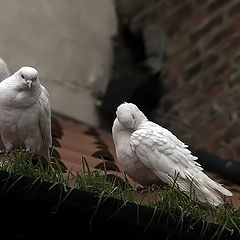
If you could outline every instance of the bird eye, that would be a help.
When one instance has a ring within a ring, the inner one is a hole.
[[[25,78],[23,74],[22,73],[21,76],[24,80]]]

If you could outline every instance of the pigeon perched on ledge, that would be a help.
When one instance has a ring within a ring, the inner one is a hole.
[[[144,114],[139,110],[137,106],[131,103],[122,103],[117,109],[116,114],[116,118],[113,124],[112,131],[117,157],[120,164],[127,175],[135,181],[143,186],[158,184],[162,182],[171,185],[176,180],[177,185],[181,190],[189,195],[194,190],[198,202],[203,205],[212,205],[217,206],[224,203],[221,194],[232,197],[232,193],[213,180],[203,173],[203,169],[200,164],[196,162],[197,158],[191,154],[186,145],[168,130],[148,120]]]
[[[2,142],[7,153],[13,149],[21,147],[33,152],[38,153],[47,160],[49,160],[49,147],[52,143],[51,128],[51,112],[48,91],[40,84],[38,72],[35,68],[25,66],[19,69],[16,73],[0,82],[0,131]]]

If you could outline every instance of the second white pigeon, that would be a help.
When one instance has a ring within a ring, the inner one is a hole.
[[[28,151],[39,153],[47,160],[49,160],[49,147],[52,143],[51,130],[51,110],[50,106],[49,95],[44,86],[42,86],[39,80],[39,75],[37,70],[31,67],[26,66],[19,69],[19,70],[9,77],[0,82],[0,132],[3,144],[7,152],[20,147],[24,148]]]
[[[113,125],[112,132],[118,160],[123,169],[129,177],[143,186],[158,184],[161,182],[172,185],[175,180],[180,189],[189,195],[194,190],[198,202],[203,205],[213,205],[217,206],[224,203],[223,199],[221,195],[232,196],[232,193],[213,180],[203,173],[203,169],[197,161],[197,157],[193,156],[187,148],[187,146],[168,130],[148,120],[146,116],[139,110],[137,106],[131,103],[122,103],[117,109],[116,114],[116,118]]]
[[[7,65],[5,61],[1,58],[0,59],[0,81],[1,81],[10,76],[9,70]]]

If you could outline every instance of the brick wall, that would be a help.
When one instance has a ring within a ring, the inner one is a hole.
[[[153,120],[170,129],[181,139],[193,147],[203,149],[216,154],[223,158],[229,158],[240,161],[240,65],[240,0],[133,0],[116,0],[117,8],[122,24],[134,35],[141,36],[145,42],[145,47],[149,46],[144,37],[149,30],[153,35],[160,34],[164,37],[164,54],[162,58],[162,63],[158,67],[164,71],[163,82],[166,88],[166,92],[152,116]],[[154,52],[149,57],[146,50],[146,58],[152,58]]]

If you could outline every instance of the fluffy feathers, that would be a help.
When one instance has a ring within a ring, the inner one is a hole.
[[[1,58],[0,59],[0,81],[4,80],[5,78],[9,77],[10,74],[9,71],[8,67],[5,61]]]
[[[16,73],[0,82],[0,132],[3,144],[6,151],[10,151],[15,148],[23,147],[34,152],[40,153],[45,159],[49,160],[49,147],[52,143],[51,132],[51,112],[48,92],[40,83],[37,69],[30,67],[21,67]]]
[[[181,190],[189,194],[192,186],[194,190],[198,201],[202,204],[218,205],[223,204],[223,200],[220,194],[228,196],[232,196],[232,193],[210,178],[202,172],[203,169],[197,161],[196,163],[197,157],[193,156],[187,148],[187,145],[182,142],[168,130],[148,120],[142,112],[138,109],[136,105],[129,103],[124,103],[119,106],[116,112],[116,118],[114,122],[112,130],[118,161],[122,166],[127,175],[140,184],[144,186],[163,182],[169,185],[173,183],[174,178],[178,173],[177,184]]]

